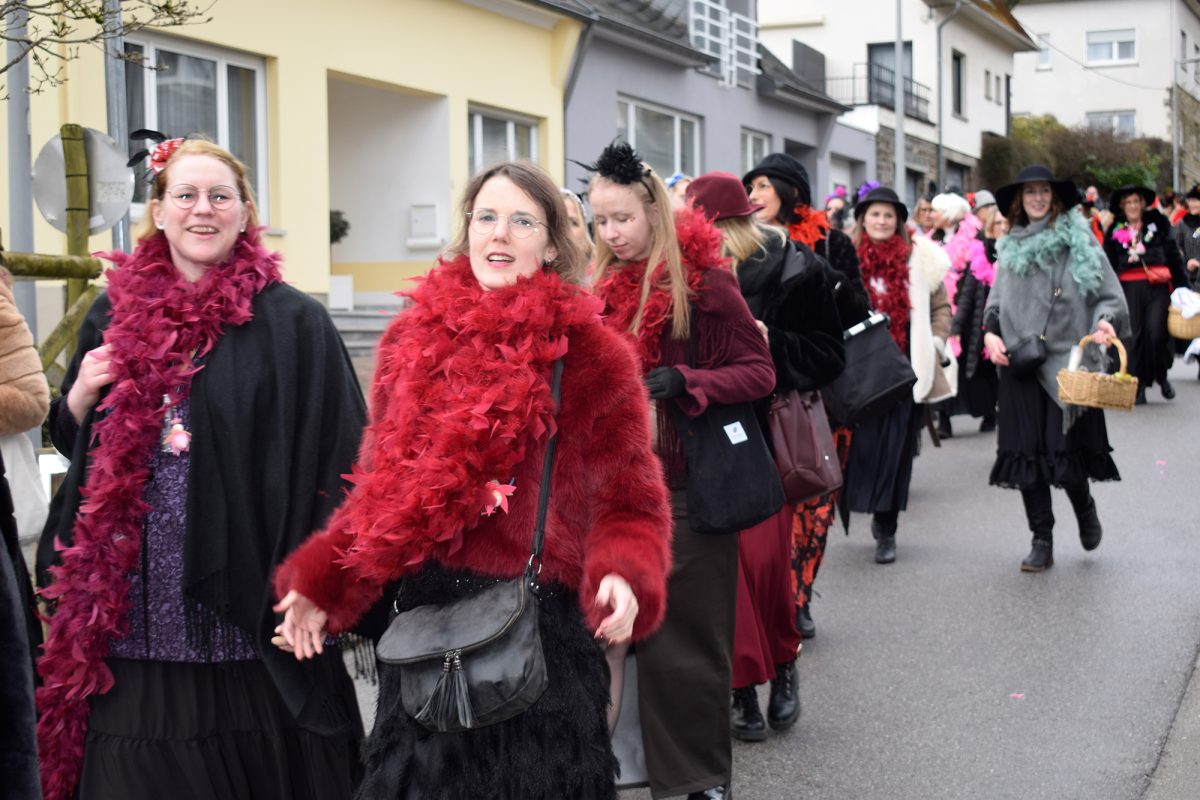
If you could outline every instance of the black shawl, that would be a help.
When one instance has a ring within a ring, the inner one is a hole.
[[[342,341],[323,306],[292,287],[280,283],[264,289],[254,300],[252,321],[227,330],[193,380],[190,398],[192,438],[184,557],[184,594],[210,613],[250,634],[291,712],[303,726],[324,735],[362,731],[352,685],[339,658],[324,658],[302,663],[268,643],[276,624],[269,580],[276,565],[320,526],[344,496],[344,479],[355,458],[366,416],[362,394]],[[69,544],[88,463],[95,407],[78,427],[64,404],[85,353],[99,345],[112,308],[103,294],[88,312],[58,400],[50,408],[50,431],[56,447],[71,458],[71,467],[53,502],[37,555],[38,583],[44,586],[55,558],[54,539]]]

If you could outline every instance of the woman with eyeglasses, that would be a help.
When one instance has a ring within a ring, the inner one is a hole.
[[[648,403],[632,347],[600,321],[601,303],[577,285],[582,268],[561,194],[549,176],[531,163],[509,162],[490,167],[469,182],[460,205],[462,227],[455,241],[417,288],[408,293],[413,305],[393,322],[380,343],[371,399],[372,418],[352,478],[354,487],[331,521],[282,565],[275,580],[284,616],[281,644],[300,659],[330,660],[324,635],[349,631],[380,597],[399,612],[476,595],[496,582],[521,576],[529,560],[547,442],[558,431],[540,579],[538,620],[549,685],[531,707],[507,721],[454,733],[432,731],[407,713],[402,705],[400,667],[381,663],[377,720],[364,751],[363,800],[497,798],[536,800],[615,798],[616,763],[608,735],[609,682],[603,646],[641,639],[657,628],[664,613],[671,519],[660,469],[651,449]],[[561,398],[556,407],[552,393],[552,371],[561,358]]]
[[[666,186],[627,143],[609,145],[594,165],[588,192],[598,238],[594,289],[606,305],[606,324],[635,345],[647,389],[655,405],[655,446],[670,488],[674,516],[673,561],[665,620],[659,632],[637,645],[638,704],[648,780],[655,797],[679,795],[717,800],[729,797],[732,765],[729,699],[738,576],[738,536],[697,534],[689,527],[686,506],[687,469],[673,415],[701,416],[711,404],[751,401],[767,396],[775,386],[775,371],[765,338],[747,307],[732,271],[723,266],[721,233],[698,210],[687,206],[674,213]]]
[[[362,725],[352,684],[339,656],[303,664],[269,644],[276,622],[269,579],[275,565],[320,526],[341,498],[366,418],[362,394],[338,333],[321,304],[283,282],[279,257],[261,245],[254,197],[242,162],[208,140],[162,140],[151,155],[152,187],[134,253],[113,253],[106,289],[88,312],[49,423],[52,440],[72,464],[54,501],[38,554],[39,575],[51,613],[48,640],[38,666],[39,750],[47,800],[106,798],[350,798],[358,772],[357,749]]]

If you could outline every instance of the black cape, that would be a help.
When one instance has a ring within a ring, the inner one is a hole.
[[[226,330],[193,379],[190,400],[192,434],[184,562],[184,593],[207,611],[249,633],[286,704],[301,725],[322,735],[361,734],[362,725],[353,689],[340,657],[325,657],[302,663],[270,644],[276,622],[270,580],[274,568],[311,533],[319,529],[344,496],[344,478],[355,458],[366,418],[365,403],[347,352],[326,310],[316,301],[284,283],[266,287],[254,300],[252,321]],[[58,399],[50,407],[50,432],[56,448],[71,459],[71,467],[53,501],[37,554],[38,585],[48,584],[47,568],[56,562],[55,539],[69,545],[90,458],[94,407],[78,427],[64,404],[85,353],[101,344],[103,331],[110,321],[111,303],[101,294],[87,314]]]

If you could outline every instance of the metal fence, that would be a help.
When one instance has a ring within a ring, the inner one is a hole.
[[[892,109],[896,108],[896,75],[894,70],[877,64],[861,63],[854,65],[853,76],[827,78],[827,93],[835,100],[846,105],[856,106],[865,105],[877,105]],[[928,86],[906,78],[904,82],[904,108],[906,116],[927,122],[932,121],[929,114],[931,91]]]

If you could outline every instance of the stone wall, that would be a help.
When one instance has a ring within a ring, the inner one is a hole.
[[[937,144],[908,134],[905,139],[906,168],[910,171],[920,172],[922,176],[920,183],[923,191],[929,181],[936,181]],[[893,182],[895,173],[894,148],[895,134],[893,128],[881,126],[876,137],[877,180],[890,186]],[[965,190],[972,191],[978,187],[979,181],[978,160],[949,148],[944,148],[944,156],[947,162],[954,162],[968,167]]]
[[[1176,95],[1179,101],[1179,128],[1181,135],[1179,150],[1181,184],[1177,189],[1185,192],[1192,186],[1200,182],[1200,101],[1186,91],[1177,91]]]

